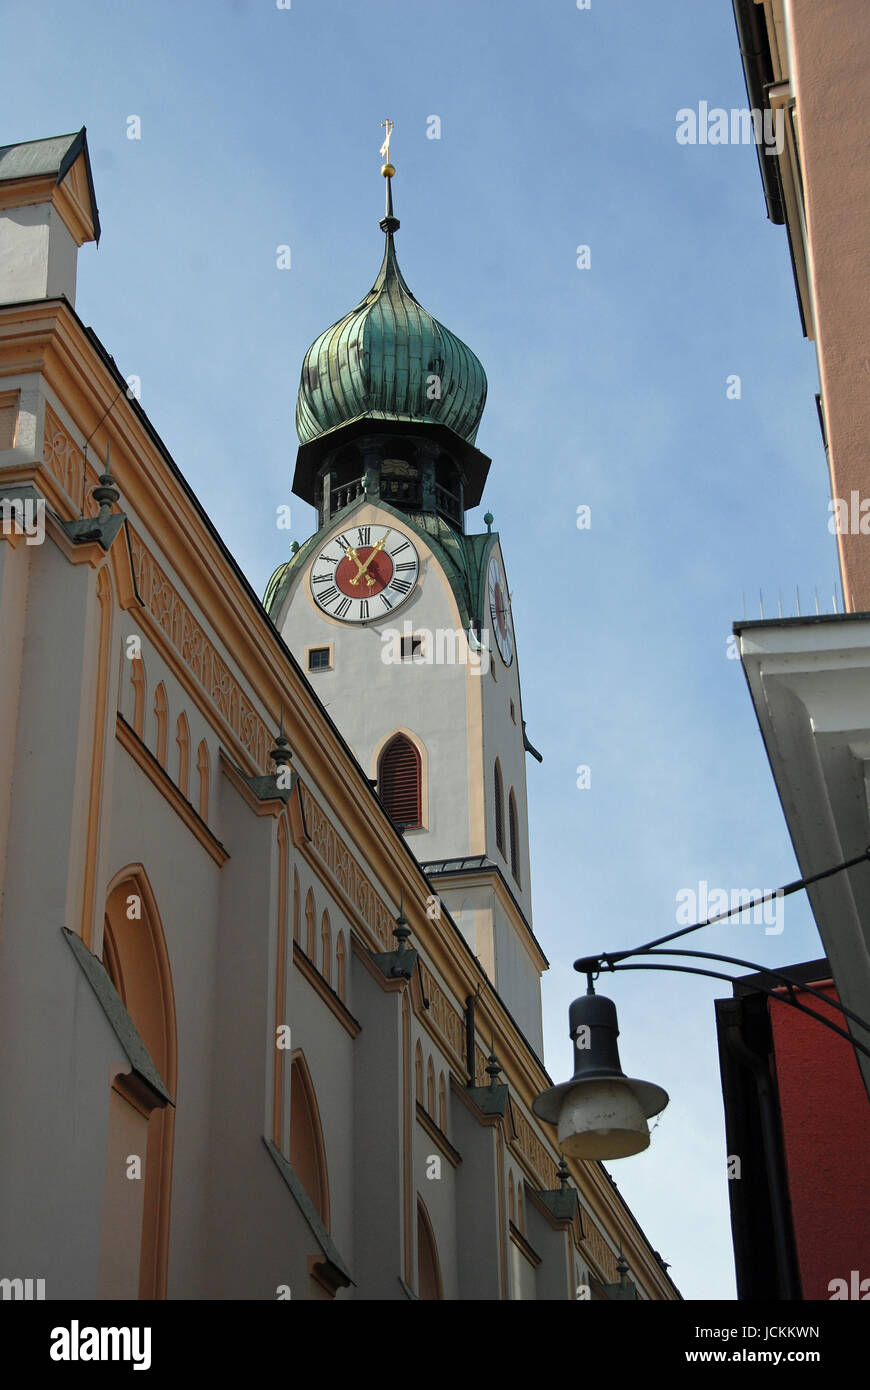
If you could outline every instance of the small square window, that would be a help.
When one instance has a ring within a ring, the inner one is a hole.
[[[326,670],[331,669],[332,665],[331,658],[331,651],[330,647],[317,647],[308,649],[308,671]]]
[[[412,660],[418,654],[423,655],[423,637],[419,635],[407,637],[401,637],[401,657],[402,661]]]

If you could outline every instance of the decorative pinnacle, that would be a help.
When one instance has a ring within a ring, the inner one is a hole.
[[[487,526],[487,532],[491,534],[492,525],[494,518],[493,514],[488,511],[484,516],[484,521]]]
[[[289,746],[289,742],[284,734],[283,717],[283,704],[281,705],[280,730],[275,742],[275,746],[270,751],[269,755],[275,765],[276,773],[290,762],[292,754]]]
[[[557,1174],[561,1192],[567,1191],[569,1179],[569,1171],[567,1163],[563,1155],[558,1162]]]
[[[116,487],[111,473],[110,452],[110,443],[107,439],[104,471],[99,478],[99,484],[92,489],[92,495],[100,507],[98,519],[99,525],[105,525],[111,513],[111,506],[118,501],[120,494]]]
[[[485,1069],[486,1073],[490,1078],[489,1084],[491,1089],[494,1089],[498,1083],[498,1078],[502,1069],[498,1061],[494,1052],[494,1040],[491,1040],[491,1049],[488,1060],[488,1063]]]

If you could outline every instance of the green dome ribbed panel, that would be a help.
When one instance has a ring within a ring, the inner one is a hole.
[[[470,443],[474,442],[486,399],[487,384],[483,367],[470,349],[419,305],[403,279],[396,260],[392,235],[388,235],[383,264],[372,290],[360,304],[316,339],[304,359],[296,413],[297,432],[303,445],[345,422],[361,417],[433,421],[445,425]],[[434,374],[441,378],[440,398],[427,398],[428,378]]]

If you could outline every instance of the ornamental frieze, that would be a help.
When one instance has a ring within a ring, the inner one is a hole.
[[[84,481],[85,460],[82,451],[76,446],[50,406],[46,403],[42,458],[45,465],[73,502],[80,505],[85,492]],[[95,484],[97,476],[94,470],[88,466],[90,478]]]
[[[422,983],[425,996],[430,1002],[429,1014],[444,1041],[453,1053],[462,1069],[465,1050],[465,1028],[462,1014],[453,1005],[428,968],[421,962]]]
[[[582,1243],[597,1264],[604,1278],[604,1282],[618,1283],[618,1273],[613,1253],[595,1224],[590,1219],[584,1222],[584,1232]]]
[[[354,907],[357,913],[385,952],[395,947],[392,931],[394,923],[393,915],[348,850],[338,833],[306,786],[300,783],[299,788],[302,800],[305,823],[314,852],[335,884]]]
[[[268,754],[272,740],[268,729],[219,653],[161,567],[151,554],[134,528],[130,525],[129,532],[137,588],[146,607],[174,649],[258,768],[265,772],[270,767]]]
[[[512,1108],[517,1146],[536,1175],[542,1190],[554,1190],[558,1185],[556,1166],[551,1156],[516,1104]]]

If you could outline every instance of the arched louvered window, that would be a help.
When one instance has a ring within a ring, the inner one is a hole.
[[[380,757],[378,783],[379,795],[391,819],[401,828],[412,828],[421,826],[421,762],[419,752],[412,742],[404,734],[397,734],[385,747]]]
[[[494,769],[495,826],[497,848],[504,854],[504,803],[503,784],[500,764],[497,759]]]
[[[517,820],[517,799],[511,786],[509,802],[507,800],[507,819],[510,825],[510,871],[520,884],[520,827]]]

